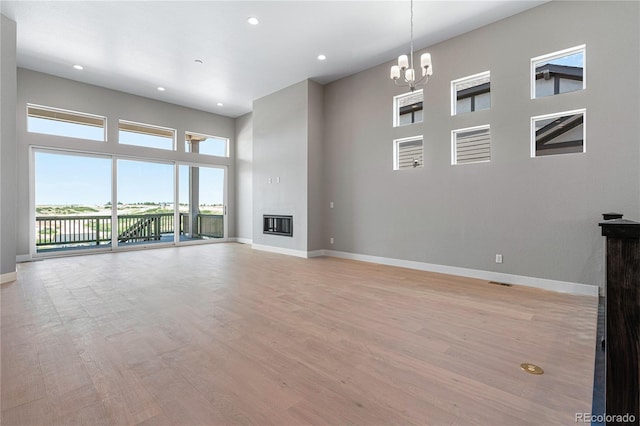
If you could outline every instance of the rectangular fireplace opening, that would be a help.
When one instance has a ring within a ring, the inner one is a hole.
[[[263,233],[277,235],[293,237],[293,216],[279,215],[263,215]]]

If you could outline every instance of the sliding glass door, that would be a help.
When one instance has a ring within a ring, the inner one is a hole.
[[[119,158],[112,156],[34,149],[35,253],[42,254],[74,250],[125,247],[183,243],[207,240],[223,241],[227,235],[226,206],[226,167],[219,167]]]
[[[197,166],[193,165],[179,165],[179,211],[181,227],[181,241],[212,239],[224,239],[226,234],[225,212],[225,169],[221,168]]]
[[[111,232],[111,179],[111,158],[84,154],[76,154],[51,151],[35,151],[34,156],[35,230],[35,248],[37,253],[46,253],[86,249],[110,248],[112,239]]]
[[[133,160],[117,159],[117,242],[118,246],[145,245],[163,243],[173,243],[175,230],[174,217],[174,164]]]

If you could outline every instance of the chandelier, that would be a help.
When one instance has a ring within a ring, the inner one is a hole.
[[[416,80],[416,73],[414,69],[413,32],[413,0],[411,0],[411,15],[410,26],[411,32],[410,55],[401,55],[398,59],[398,65],[392,65],[390,72],[390,77],[398,87],[408,87],[413,92],[419,87],[424,85],[428,82],[429,76],[433,75],[433,70],[430,53],[425,53],[420,56],[420,63],[421,75],[420,79]]]

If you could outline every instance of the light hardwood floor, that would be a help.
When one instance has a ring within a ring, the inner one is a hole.
[[[330,258],[302,259],[252,250],[249,246],[231,243],[53,259],[19,265],[19,281],[1,286],[2,425],[98,424],[111,425],[323,424],[340,425],[575,425],[574,413],[590,412],[598,299],[593,297],[566,295],[522,287],[506,287],[477,280]],[[522,362],[538,364],[546,373],[536,377],[519,370]]]

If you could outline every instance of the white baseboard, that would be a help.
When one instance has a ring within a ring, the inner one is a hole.
[[[8,283],[17,280],[17,272],[15,271],[13,272],[6,273],[0,275],[0,284]]]
[[[311,251],[307,252],[307,256],[308,258],[321,257],[326,255],[326,250],[314,250],[316,251]]]
[[[239,243],[252,245],[252,239],[246,238],[237,237],[236,239],[235,237],[235,241]]]
[[[33,259],[30,254],[26,254],[28,255],[17,255],[16,258],[16,263],[31,262]]]
[[[441,265],[406,260],[365,255],[329,250],[324,250],[324,255],[329,256],[366,262],[426,271],[467,277],[515,285],[519,285],[531,287],[558,292],[580,295],[599,296],[599,286],[546,279],[479,270]]]
[[[304,258],[309,258],[308,252],[299,250],[289,249],[271,246],[258,244],[251,244],[252,248],[255,249],[270,252],[287,255]]]
[[[256,244],[252,244],[252,248],[259,250],[266,251],[298,257],[305,258],[311,258],[325,256],[326,254],[326,250],[305,251],[299,250],[288,249],[270,246]]]

